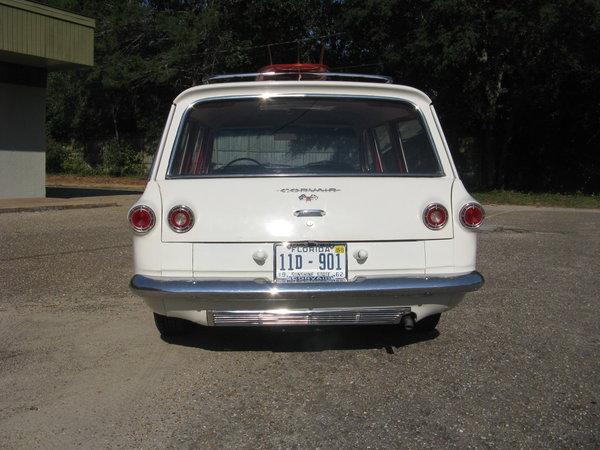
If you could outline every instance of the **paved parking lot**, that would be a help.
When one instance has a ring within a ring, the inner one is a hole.
[[[599,448],[600,442],[600,302],[599,293],[600,211],[488,206],[487,230],[480,235],[479,270],[487,277],[484,289],[468,295],[458,308],[444,315],[436,333],[421,338],[389,328],[342,328],[314,330],[248,330],[198,329],[190,338],[168,342],[160,339],[148,310],[127,289],[131,268],[130,236],[125,220],[127,205],[114,207],[0,214],[0,446],[8,448],[137,447],[143,448],[278,447],[342,448],[501,447]]]

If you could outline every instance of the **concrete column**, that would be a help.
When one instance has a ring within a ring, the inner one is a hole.
[[[40,87],[0,82],[0,198],[24,198],[45,197],[45,121],[46,91],[45,87]]]

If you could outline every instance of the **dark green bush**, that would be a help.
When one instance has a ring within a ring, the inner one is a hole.
[[[70,155],[70,151],[65,147],[59,143],[53,142],[47,145],[46,154],[46,173],[64,173],[64,162],[68,159]]]
[[[137,151],[127,144],[120,144],[117,140],[112,140],[102,149],[102,170],[107,174],[111,176],[144,176],[146,170],[143,161],[144,154],[140,151]]]
[[[46,156],[46,169],[47,173],[59,174],[86,175],[133,176],[145,176],[147,171],[144,161],[144,152],[135,150],[132,146],[125,144],[119,144],[115,139],[101,146],[100,157],[91,162],[86,161],[90,156],[84,158],[84,153],[75,151],[64,145],[57,142],[53,142],[47,145]]]

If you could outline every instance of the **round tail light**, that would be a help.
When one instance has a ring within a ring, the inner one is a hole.
[[[194,223],[194,216],[190,208],[181,205],[172,208],[168,215],[168,221],[169,225],[173,231],[180,233],[186,232],[191,229]]]
[[[150,207],[143,205],[137,205],[130,210],[128,214],[128,219],[130,227],[137,233],[145,233],[149,231],[154,227],[156,220],[155,215],[153,211]]]
[[[462,208],[459,215],[461,224],[468,228],[478,228],[481,224],[485,216],[485,212],[483,208],[480,204],[473,202],[465,204]]]
[[[430,204],[425,210],[423,214],[423,221],[427,227],[433,230],[438,230],[443,228],[446,224],[448,220],[448,213],[445,207],[440,204]]]

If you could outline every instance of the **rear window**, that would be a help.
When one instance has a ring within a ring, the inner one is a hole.
[[[444,175],[418,109],[401,101],[330,97],[273,97],[198,102],[189,109],[182,124],[171,159],[168,172],[168,177],[268,175],[336,175],[392,174],[415,176],[437,176]]]

